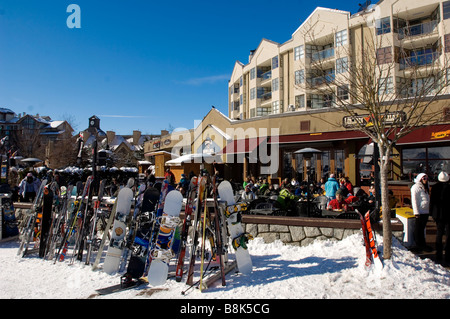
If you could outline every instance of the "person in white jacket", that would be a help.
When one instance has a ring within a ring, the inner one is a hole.
[[[415,217],[415,221],[414,238],[416,245],[416,250],[420,251],[424,250],[429,251],[430,247],[426,246],[425,235],[425,230],[427,223],[429,215],[430,198],[429,194],[428,177],[425,173],[421,173],[414,179],[414,184],[411,188],[411,200],[413,212]]]

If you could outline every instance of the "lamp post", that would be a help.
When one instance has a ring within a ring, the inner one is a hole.
[[[311,196],[310,191],[310,177],[311,161],[312,157],[316,154],[320,154],[323,152],[319,150],[312,148],[304,148],[294,152],[294,154],[302,154],[306,164],[307,184],[307,214],[309,218],[310,216],[310,200]]]

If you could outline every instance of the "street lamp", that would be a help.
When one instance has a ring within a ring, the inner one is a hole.
[[[310,184],[310,177],[311,161],[312,157],[316,154],[320,154],[323,152],[319,150],[312,148],[304,148],[294,152],[294,154],[302,154],[304,159],[306,163],[307,183],[307,214],[309,218],[310,216],[310,191],[311,193]]]

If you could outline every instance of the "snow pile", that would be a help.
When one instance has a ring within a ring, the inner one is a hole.
[[[352,299],[431,298],[450,299],[450,272],[428,259],[422,260],[407,250],[395,240],[393,249],[394,257],[388,261],[384,261],[384,269],[380,275],[364,268],[365,252],[361,234],[355,234],[341,241],[318,241],[306,247],[294,247],[277,242],[266,244],[260,237],[248,243],[254,266],[253,274],[246,276],[233,272],[227,275],[227,284],[224,288],[220,284],[202,292],[197,289],[190,289],[184,296],[180,293],[188,288],[184,282],[179,283],[170,278],[166,284],[156,291],[150,287],[140,287],[105,296],[95,296],[95,298],[126,299],[130,298],[199,299],[286,299],[291,298],[334,299]],[[28,257],[22,258],[17,255],[18,242],[5,242],[0,244],[0,298],[37,298],[66,299],[87,298],[95,294],[95,290],[119,283],[119,275],[110,276],[100,271],[92,271],[91,267],[77,261],[72,264],[42,260],[36,257]],[[383,238],[378,237],[379,245]]]

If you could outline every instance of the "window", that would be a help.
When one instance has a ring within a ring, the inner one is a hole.
[[[243,76],[241,76],[240,79],[240,83],[239,84],[241,88],[243,85]]]
[[[336,37],[336,41],[335,42],[337,47],[343,46],[347,44],[347,30],[344,30],[337,32],[335,36]]]
[[[450,17],[450,1],[447,1],[443,2],[443,19],[446,20],[444,19],[449,19]]]
[[[300,121],[300,131],[310,131],[310,121],[308,120],[306,121]]]
[[[280,105],[279,101],[276,101],[272,102],[272,113],[274,114],[278,114],[280,109]]]
[[[250,91],[250,100],[252,100],[256,98],[256,88],[251,88]]]
[[[299,95],[295,96],[295,108],[297,109],[304,108],[305,106],[305,95],[303,94],[301,95]]]
[[[337,96],[339,100],[345,100],[349,99],[348,89],[348,85],[344,85],[342,86],[338,86],[337,89]]]
[[[390,17],[386,17],[375,21],[376,34],[379,35],[391,32]]]
[[[336,72],[337,74],[342,73],[344,73],[348,71],[348,57],[343,57],[345,58],[340,58],[336,60]]]
[[[272,82],[272,91],[278,91],[279,89],[279,78],[275,78],[277,79],[273,79]]]
[[[304,45],[300,45],[302,46],[298,46],[294,48],[294,60],[299,60],[304,57],[305,52]]]
[[[386,47],[378,49],[377,50],[376,56],[377,58],[377,64],[379,65],[381,64],[392,63],[392,48],[390,47]]]
[[[444,44],[445,52],[450,52],[450,34],[445,34],[444,37]]]
[[[429,177],[431,181],[435,181],[436,178],[441,171],[450,171],[450,146],[441,146],[439,147],[425,147],[406,149],[402,149],[402,167],[403,179],[413,180],[418,173],[426,173]]]
[[[392,94],[394,92],[393,79],[392,77],[388,77],[386,78],[380,78],[378,82],[379,92],[378,90],[378,95],[388,94]]]
[[[252,68],[250,71],[250,78],[251,80],[256,78],[256,68]]]
[[[265,116],[271,114],[271,108],[269,107],[258,107],[256,110],[256,116]]]
[[[240,98],[240,105],[243,105],[243,96],[241,93]]]
[[[278,56],[276,56],[272,58],[272,70],[278,68],[279,65]]]
[[[295,71],[295,84],[301,84],[305,82],[305,71],[303,70],[297,70],[299,71]]]

